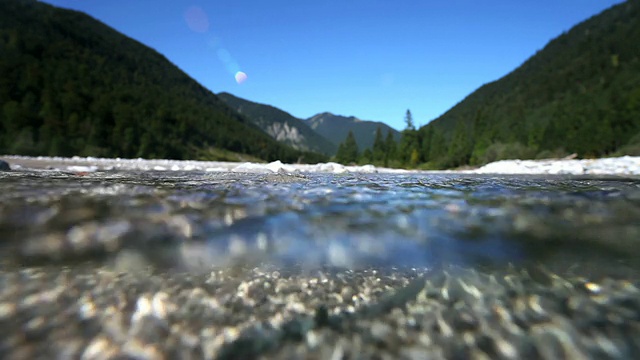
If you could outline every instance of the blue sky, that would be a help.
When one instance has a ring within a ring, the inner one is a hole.
[[[155,49],[203,85],[216,93],[225,91],[246,99],[275,106],[301,118],[307,118],[324,111],[362,119],[382,121],[399,130],[404,127],[404,113],[410,108],[416,125],[423,125],[442,114],[484,83],[496,80],[516,68],[553,38],[580,22],[621,1],[617,0],[541,0],[537,1],[491,0],[270,0],[181,1],[177,0],[45,0],[50,4],[83,11],[121,32]]]

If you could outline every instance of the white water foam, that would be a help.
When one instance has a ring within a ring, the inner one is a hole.
[[[295,173],[299,172],[310,173],[331,173],[335,174],[350,173],[438,173],[442,171],[423,171],[385,168],[372,165],[354,166],[347,166],[333,162],[313,164],[285,164],[280,161],[268,163],[230,162],[197,161],[193,160],[135,159],[80,157],[65,158],[61,157],[33,157],[8,155],[0,157],[7,160],[13,169],[28,168],[40,168],[76,172],[91,172],[109,170],[169,171],[235,172],[252,173]],[[504,160],[491,163],[474,170],[444,171],[448,173],[493,174],[562,174],[581,175],[585,174],[598,175],[640,175],[640,157],[623,156],[625,157],[578,160],[553,159],[549,160]]]

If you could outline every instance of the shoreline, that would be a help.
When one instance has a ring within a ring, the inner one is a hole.
[[[385,168],[372,165],[348,166],[332,162],[315,164],[285,164],[279,161],[267,163],[233,162],[189,160],[101,158],[91,157],[37,157],[14,155],[1,155],[0,159],[4,159],[13,170],[55,170],[77,172],[87,172],[119,170],[124,171],[193,171],[216,172],[259,173],[267,174],[272,173],[377,173],[400,174],[420,174],[439,173],[521,175],[640,175],[640,157],[625,156],[613,158],[585,159],[503,160],[487,164],[476,169],[468,170],[438,170],[434,171]]]

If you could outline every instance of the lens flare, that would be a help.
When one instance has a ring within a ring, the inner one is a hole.
[[[242,72],[239,65],[228,50],[223,47],[222,41],[219,37],[214,35],[208,40],[207,45],[215,51],[218,58],[222,63],[230,75],[232,75],[237,83],[241,84],[247,80],[247,76],[246,73]],[[193,31],[199,33],[204,33],[208,32],[210,28],[210,24],[208,16],[202,8],[198,6],[193,5],[188,7],[184,13],[184,19],[188,27]]]
[[[235,73],[235,79],[238,84],[241,84],[247,80],[248,77],[245,72],[239,71]]]
[[[200,33],[204,33],[208,31],[210,26],[209,20],[207,15],[203,9],[197,6],[191,6],[184,12],[184,18],[188,26],[192,31]]]
[[[219,48],[216,53],[219,59],[225,64],[233,62],[233,58],[232,58],[230,53],[225,49],[223,48]]]

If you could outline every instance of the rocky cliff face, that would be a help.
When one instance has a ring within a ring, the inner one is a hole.
[[[332,155],[337,151],[337,146],[310,128],[306,122],[293,116],[286,112],[271,106],[257,103],[236,97],[227,93],[221,93],[217,95],[226,103],[248,119],[277,141],[299,150],[312,151],[327,155]]]
[[[286,123],[272,123],[265,128],[268,134],[278,141],[288,143],[292,146],[296,148],[304,148],[306,145],[306,139],[300,132],[297,127],[291,126]]]

